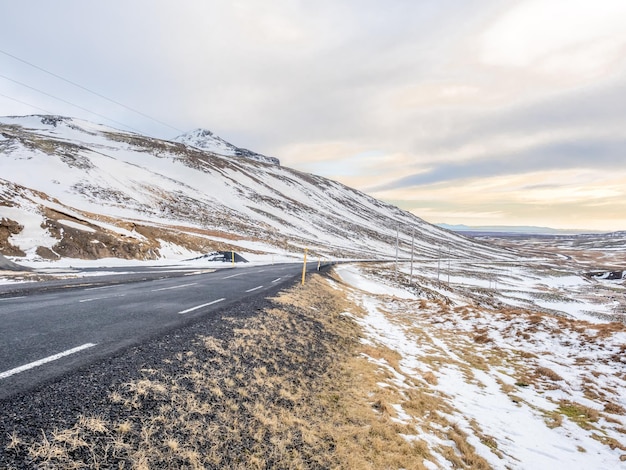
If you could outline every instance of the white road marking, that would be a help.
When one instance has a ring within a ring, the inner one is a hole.
[[[246,273],[239,273],[237,274],[232,275],[222,278],[223,279],[228,279],[243,275],[244,274]]]
[[[271,282],[271,283],[275,283],[279,281],[280,279],[281,281],[281,277],[280,277],[272,281]]]
[[[186,284],[169,287],[161,288],[157,289],[153,289],[152,292],[162,291],[176,289],[192,286],[198,284],[196,283],[189,283],[191,284]]]
[[[227,299],[221,298],[208,303],[207,303],[194,307],[178,312],[180,314],[185,314],[196,310],[205,307],[221,302]]]
[[[78,352],[95,346],[97,345],[93,343],[87,343],[85,344],[65,351],[30,363],[4,372],[0,373],[0,379],[4,379],[16,374],[20,373],[53,361],[57,360],[61,358]]]
[[[262,285],[245,291],[246,293],[255,291],[256,290],[263,288],[263,286]]]
[[[106,289],[114,287],[115,286],[102,286],[100,287],[87,288],[84,290],[95,290]]]
[[[99,300],[104,299],[109,297],[104,297],[106,298],[93,298],[83,299],[79,300],[79,303],[89,302],[97,300]]]
[[[116,295],[103,297],[100,297],[84,299],[79,300],[79,303],[89,302],[93,301],[100,300],[115,298],[122,297],[126,296],[126,294],[120,294]]]
[[[196,271],[184,274],[184,276],[198,275],[208,273],[212,273],[216,271],[216,269],[206,269],[204,270]]]
[[[0,298],[0,301],[10,300],[26,298],[26,296],[18,296],[14,297]]]

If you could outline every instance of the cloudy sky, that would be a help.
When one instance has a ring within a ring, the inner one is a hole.
[[[280,158],[284,165],[330,177],[402,207],[431,222],[476,225],[527,225],[604,230],[626,230],[626,0],[266,0],[193,0],[21,1],[0,0],[0,115],[51,113],[79,117],[168,139],[197,127],[208,128],[236,145]],[[75,86],[49,73],[84,87]]]

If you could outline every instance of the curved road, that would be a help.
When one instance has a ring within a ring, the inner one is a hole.
[[[29,283],[0,290],[0,399],[28,389],[92,361],[176,328],[213,311],[253,296],[262,295],[265,291],[287,283],[293,284],[301,275],[302,263],[200,271],[196,268],[146,273],[141,270],[135,273],[48,283]],[[317,268],[317,262],[307,266],[309,271]]]

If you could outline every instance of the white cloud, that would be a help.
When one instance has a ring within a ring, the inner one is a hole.
[[[426,175],[438,169],[436,183],[379,193],[391,201],[404,200],[428,214],[450,214],[457,222],[463,217],[522,217],[522,211],[511,207],[537,207],[565,194],[549,187],[525,189],[526,199],[507,191],[515,182],[545,169],[548,158],[564,172],[586,160],[621,178],[624,157],[616,143],[626,125],[626,113],[621,105],[626,87],[626,0],[433,0],[381,2],[377,0],[273,0],[265,3],[251,0],[150,0],[91,2],[68,0],[53,2],[6,2],[0,21],[0,47],[182,129],[207,127],[236,144],[280,158],[287,165],[334,178],[362,189],[390,183],[408,175]],[[170,139],[175,132],[75,89],[0,55],[2,72],[150,133]],[[96,120],[100,119],[0,79],[0,92],[56,112]],[[626,197],[597,193],[594,185],[578,180],[568,180],[568,193],[598,206],[598,218],[610,219],[605,196],[616,202]],[[4,114],[39,112],[1,97]],[[460,176],[472,179],[459,187]]]
[[[485,64],[530,69],[535,73],[557,76],[565,74],[577,74],[580,81],[608,74],[624,66],[623,59],[626,46],[626,3],[622,0],[525,0],[498,18],[482,35],[480,43],[480,57]]]

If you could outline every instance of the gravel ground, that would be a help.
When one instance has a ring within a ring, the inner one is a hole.
[[[175,376],[179,367],[176,362],[166,360],[182,351],[186,351],[198,335],[206,335],[227,342],[233,337],[233,331],[241,321],[258,316],[265,309],[272,307],[271,297],[277,295],[281,287],[260,297],[210,313],[196,322],[140,345],[128,349],[43,385],[32,391],[0,401],[0,468],[37,468],[26,452],[15,452],[10,448],[11,435],[18,435],[23,442],[32,442],[42,439],[43,431],[49,433],[58,429],[68,429],[75,425],[78,416],[96,414],[105,420],[115,422],[125,417],[117,415],[128,413],[120,407],[113,405],[110,398],[112,392],[125,384],[142,379],[142,370],[157,368]],[[237,322],[224,321],[224,317],[236,318]]]

